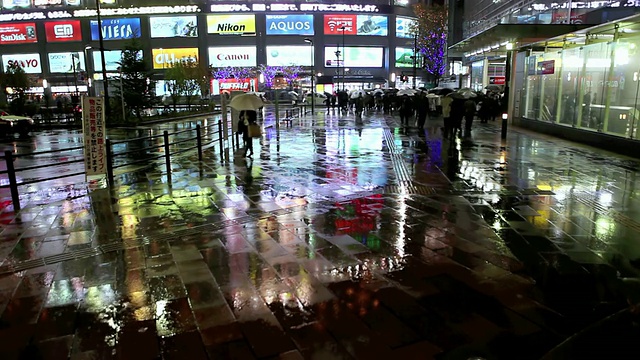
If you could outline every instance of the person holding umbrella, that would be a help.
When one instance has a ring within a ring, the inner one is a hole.
[[[259,126],[257,123],[257,110],[264,106],[264,101],[254,94],[241,94],[234,97],[229,104],[233,109],[240,111],[237,132],[242,135],[244,144],[244,157],[251,157],[253,154],[253,137],[261,137],[261,131]]]

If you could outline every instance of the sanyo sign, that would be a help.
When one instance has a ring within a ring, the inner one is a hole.
[[[39,54],[35,53],[31,54],[22,54],[2,55],[2,65],[4,69],[8,66],[16,64],[24,69],[25,73],[32,74],[37,74],[42,73],[41,63]]]

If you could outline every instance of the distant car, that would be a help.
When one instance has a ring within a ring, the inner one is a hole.
[[[12,115],[7,112],[3,110],[0,110],[0,137],[12,136],[17,133],[22,137],[26,137],[32,129],[34,122],[32,118],[23,116]]]

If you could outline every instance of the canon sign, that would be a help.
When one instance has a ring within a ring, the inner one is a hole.
[[[15,54],[11,55],[2,55],[2,60],[3,68],[7,66],[12,66],[17,65],[24,69],[25,73],[32,74],[38,74],[42,72],[40,58],[39,54]]]
[[[240,46],[238,47],[215,47],[209,48],[209,63],[214,67],[219,67],[234,66],[243,67],[256,66],[257,62],[257,58],[256,47],[248,46]]]

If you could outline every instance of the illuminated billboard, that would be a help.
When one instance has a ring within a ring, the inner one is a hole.
[[[335,14],[328,15],[324,15],[324,35],[342,35],[344,30],[344,35],[363,35],[386,36],[388,35],[388,16],[372,15]]]
[[[25,73],[30,74],[38,74],[42,73],[42,69],[41,65],[40,56],[38,53],[34,53],[30,54],[20,54],[2,55],[2,67],[5,68],[10,65],[16,64],[24,69]]]
[[[170,68],[175,62],[184,61],[198,61],[198,48],[159,48],[157,49],[152,49],[153,65],[153,69],[159,69]]]
[[[10,24],[6,24],[0,25],[0,44],[4,45],[7,44],[14,44],[33,43],[37,42],[35,23],[14,23]]]
[[[115,71],[119,68],[122,54],[121,50],[108,50],[104,51],[106,71]],[[92,54],[93,63],[93,67],[94,71],[98,72],[102,71],[101,56],[100,51],[93,51]]]
[[[380,47],[345,47],[344,52],[342,47],[338,48],[341,52],[339,60],[335,53],[338,49],[335,47],[325,47],[325,67],[336,67],[340,66],[349,67],[382,67],[384,59],[384,48]]]
[[[411,31],[412,26],[416,23],[416,19],[397,16],[396,19],[396,37],[405,38],[411,38],[414,36]]]
[[[103,40],[123,40],[135,38],[139,38],[141,36],[140,29],[140,18],[120,18],[118,19],[110,19],[102,20],[101,28]],[[98,22],[94,20],[90,21],[91,33],[91,39],[95,41],[99,40],[98,26]]]
[[[77,73],[86,70],[84,54],[80,52],[63,52],[61,53],[49,53],[48,56],[50,72],[53,73]]]
[[[313,15],[266,15],[266,35],[314,35],[313,19]]]
[[[154,17],[149,17],[150,27],[150,34],[151,38],[162,38],[185,37],[198,37],[197,20],[197,16],[191,15],[192,16]]]
[[[299,46],[266,46],[267,61],[267,65],[272,66],[285,66],[289,65],[310,66],[312,65],[312,47],[303,45]]]
[[[257,66],[257,52],[255,46],[237,46],[235,47],[211,47],[208,49],[209,55],[209,64],[214,67],[225,67],[229,66],[246,67]]]
[[[396,47],[395,52],[395,67],[413,67],[413,63],[414,49],[408,48]],[[416,63],[419,68],[420,66],[420,54],[418,53],[418,57]]]
[[[63,42],[82,41],[81,25],[79,20],[67,20],[65,21],[61,21],[45,22],[45,31],[47,42]]]
[[[209,15],[207,18],[207,31],[209,34],[230,35],[255,35],[256,31],[255,22],[255,15]]]

